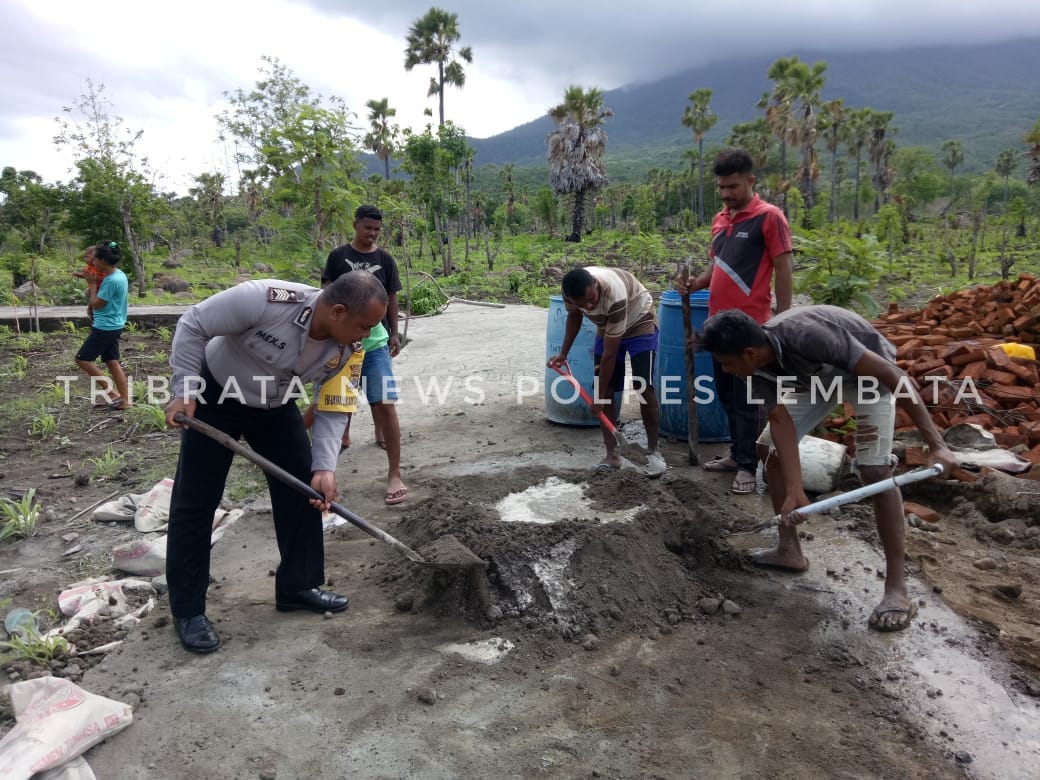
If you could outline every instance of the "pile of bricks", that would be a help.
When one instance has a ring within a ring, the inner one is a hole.
[[[1040,281],[1026,273],[1015,279],[935,298],[919,311],[901,311],[895,303],[873,324],[896,346],[897,364],[917,381],[935,423],[941,430],[960,423],[977,423],[992,433],[999,447],[1015,448],[1023,458],[1040,465],[1040,361],[1014,354],[1021,349],[1010,347],[1010,353],[1000,344],[1015,344],[1033,348],[1034,354],[1040,356]],[[896,429],[915,427],[906,412],[898,409]]]

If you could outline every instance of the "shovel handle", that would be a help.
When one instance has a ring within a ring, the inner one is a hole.
[[[571,372],[568,361],[564,361],[561,367],[550,365],[550,367],[569,382],[577,391],[582,399],[589,407],[608,431],[617,437],[619,433],[618,429],[600,408]]]
[[[324,502],[325,498],[320,492],[287,471],[230,436],[223,431],[193,417],[189,417],[182,412],[178,412],[174,417],[175,421],[192,429],[214,440],[258,466],[266,473],[278,479],[309,498]],[[425,559],[417,552],[341,505],[331,501],[329,509],[369,535],[390,545],[414,562],[426,563]]]
[[[943,467],[939,463],[931,466],[919,469],[873,483],[814,502],[797,509],[797,514],[804,515],[822,512],[875,495],[879,494],[898,487],[941,475],[943,471]],[[779,524],[781,515],[776,515],[761,527],[767,527]]]

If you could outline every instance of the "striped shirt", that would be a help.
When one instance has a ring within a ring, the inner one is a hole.
[[[652,299],[648,290],[629,271],[619,268],[586,267],[599,288],[599,297],[596,307],[590,311],[582,309],[565,300],[566,311],[580,311],[597,327],[598,336],[628,338],[655,333],[656,322]]]

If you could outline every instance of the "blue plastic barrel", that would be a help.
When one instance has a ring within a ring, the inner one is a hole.
[[[596,426],[600,423],[569,381],[547,366],[545,370],[545,405],[547,418],[554,423],[576,426]],[[594,398],[594,365],[593,350],[597,328],[583,315],[581,328],[568,354],[568,360],[572,373],[589,395]],[[561,352],[568,315],[561,295],[552,295],[550,301],[546,334],[546,360]]]
[[[655,390],[661,403],[660,430],[664,435],[685,440],[688,435],[688,412],[685,352],[685,332],[683,324],[681,296],[674,290],[666,290],[661,296],[658,312],[659,340],[658,359],[654,377]],[[728,421],[723,408],[715,393],[713,365],[710,353],[696,352],[694,366],[699,441],[704,442],[729,441]],[[709,295],[708,291],[698,291],[690,294],[691,326],[698,332],[707,318]]]

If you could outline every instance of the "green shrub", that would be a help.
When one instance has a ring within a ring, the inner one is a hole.
[[[422,315],[437,311],[447,303],[447,299],[431,285],[420,283],[413,287],[406,302],[409,310],[413,315]]]

